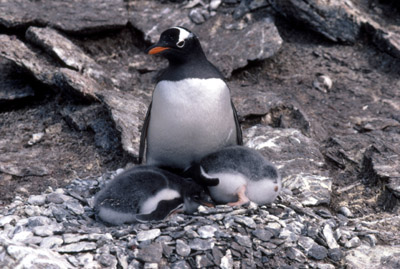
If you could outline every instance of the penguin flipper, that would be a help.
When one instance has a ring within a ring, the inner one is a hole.
[[[143,161],[144,154],[146,145],[146,141],[148,130],[150,119],[150,115],[151,113],[152,101],[149,105],[145,118],[141,132],[140,142],[139,153],[138,163],[141,164]]]
[[[231,99],[231,104],[234,116],[235,125],[236,127],[237,145],[243,145],[242,131],[241,128],[238,117],[237,111],[234,105],[232,100]]]
[[[136,216],[136,220],[140,222],[159,221],[165,219],[168,215],[174,211],[180,206],[182,205],[182,199],[180,198],[174,198],[176,199],[167,200],[163,200],[159,202],[156,209],[152,212],[148,214],[137,214]]]

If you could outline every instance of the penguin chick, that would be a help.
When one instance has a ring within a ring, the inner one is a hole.
[[[231,146],[220,150],[206,156],[196,165],[198,169],[192,169],[198,171],[196,178],[199,183],[219,180],[219,185],[208,187],[212,199],[218,203],[227,204],[233,206],[245,204],[251,201],[260,205],[270,203],[274,201],[281,190],[281,178],[275,166],[269,162],[257,151],[243,146]]]
[[[206,200],[204,188],[189,179],[183,178],[164,170],[150,166],[138,166],[130,169],[119,175],[95,196],[95,208],[96,217],[108,224],[115,225],[120,225],[126,223],[144,222],[155,220],[162,220],[177,209],[186,213],[191,214],[197,210],[198,206]]]
[[[147,140],[146,159],[147,164],[162,167],[176,168],[183,170],[188,168],[192,162],[198,162],[201,158],[214,151],[230,145],[242,144],[242,135],[236,111],[231,100],[230,91],[221,74],[215,66],[208,61],[196,35],[183,27],[173,27],[163,32],[158,42],[146,50],[150,54],[159,54],[169,61],[169,65],[159,77],[153,94],[152,101],[148,109],[141,135],[139,162],[143,159]]]

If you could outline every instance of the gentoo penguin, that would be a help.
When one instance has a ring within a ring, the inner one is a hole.
[[[120,225],[126,223],[144,222],[154,220],[162,220],[175,210],[179,208],[186,213],[190,214],[196,211],[200,203],[208,205],[204,188],[194,182],[153,166],[136,166],[120,174],[95,196],[95,208],[96,217],[108,224],[115,225]]]
[[[270,203],[274,201],[281,190],[281,178],[275,166],[269,162],[257,151],[243,146],[231,146],[212,153],[201,159],[201,161],[189,170],[198,174],[193,176],[199,182],[211,182],[218,179],[220,184],[208,187],[210,195],[215,202],[226,204],[233,206],[245,204],[251,201],[260,205]]]
[[[145,149],[145,141],[147,140],[146,158],[147,164],[184,170],[190,166],[192,162],[198,161],[207,154],[227,146],[242,144],[242,135],[236,111],[231,100],[230,91],[221,74],[215,66],[208,61],[203,51],[198,38],[194,33],[182,27],[173,27],[163,32],[158,42],[147,49],[148,54],[160,54],[169,61],[169,65],[159,76],[146,117],[141,134],[139,162],[142,161]]]

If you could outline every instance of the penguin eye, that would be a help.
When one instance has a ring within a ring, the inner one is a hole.
[[[185,41],[183,39],[181,42],[180,40],[177,44],[176,43],[177,47],[181,48],[185,45]]]

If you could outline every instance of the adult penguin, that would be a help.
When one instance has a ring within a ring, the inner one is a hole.
[[[203,51],[197,36],[189,30],[182,27],[173,27],[163,32],[156,44],[147,49],[148,54],[159,54],[169,60],[169,65],[159,77],[153,95],[152,102],[149,107],[143,127],[141,135],[139,162],[143,159],[147,140],[146,159],[147,164],[181,170],[187,169],[192,163],[197,162],[203,157],[226,146],[242,144],[242,135],[236,111],[231,100],[230,91],[221,74],[215,66],[208,61]]]

